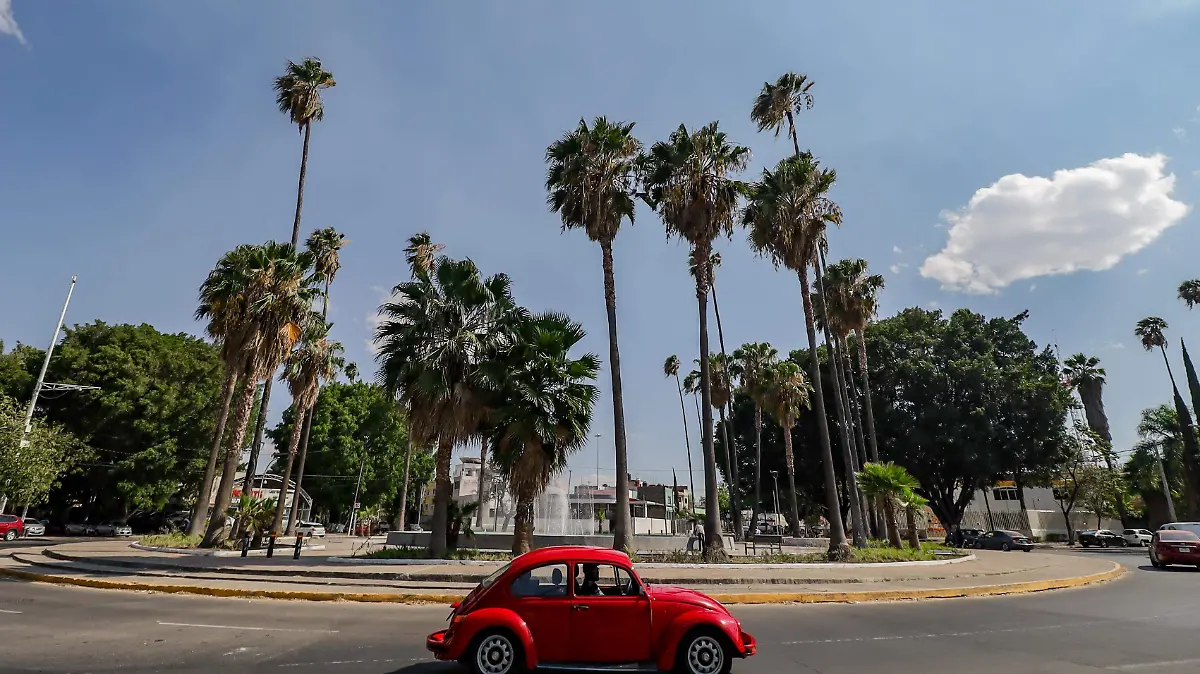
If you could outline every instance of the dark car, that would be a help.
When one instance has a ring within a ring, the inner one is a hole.
[[[975,540],[974,547],[978,549],[984,549],[1008,551],[1015,549],[1030,552],[1033,548],[1033,543],[1029,538],[1019,532],[1000,530],[985,532]]]
[[[963,547],[973,547],[980,536],[981,537],[986,531],[979,529],[961,529],[962,539],[963,543],[962,544]]]
[[[1080,544],[1085,548],[1093,546],[1102,547],[1126,547],[1128,544],[1124,537],[1109,530],[1091,530],[1080,532],[1079,537]]]

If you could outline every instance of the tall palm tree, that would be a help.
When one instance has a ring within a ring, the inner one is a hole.
[[[851,552],[844,535],[824,399],[811,290],[808,271],[824,238],[826,224],[841,222],[841,210],[827,195],[836,179],[836,172],[823,168],[811,157],[801,156],[783,160],[772,170],[764,170],[761,180],[750,188],[747,206],[742,217],[752,247],[761,255],[769,258],[776,267],[783,267],[796,273],[800,283],[805,323],[810,352],[810,380],[814,390],[815,415],[821,447],[830,534],[830,559],[847,559]]]
[[[754,103],[751,112],[751,118],[758,126],[758,131],[773,130],[777,138],[786,126],[794,146],[795,156],[799,157],[801,153],[798,143],[794,115],[813,107],[814,100],[810,91],[814,83],[806,75],[789,72],[779,77],[775,83],[766,82]]]
[[[1082,353],[1078,353],[1063,361],[1063,373],[1069,384],[1079,394],[1089,428],[1111,448],[1112,440],[1110,428],[1103,401],[1103,388],[1106,376],[1105,368],[1099,367],[1100,361],[1097,357],[1089,357]],[[1123,524],[1127,524],[1128,519],[1123,499],[1116,499],[1119,516]],[[1107,467],[1110,471],[1114,469],[1111,452],[1103,452]]]
[[[1156,347],[1160,349],[1172,384],[1174,404],[1183,429],[1185,476],[1185,495],[1189,512],[1193,514],[1200,511],[1200,446],[1197,442],[1192,416],[1178,390],[1165,349],[1166,343],[1164,332],[1168,327],[1167,323],[1159,317],[1147,317],[1137,322],[1134,333],[1140,340],[1145,350],[1149,351]]]
[[[284,367],[283,377],[293,397],[294,414],[282,479],[281,496],[276,507],[272,529],[276,534],[281,532],[289,485],[298,493],[301,488],[308,443],[300,444],[302,435],[299,429],[303,426],[303,436],[307,436],[311,428],[311,417],[318,398],[321,383],[330,379],[335,375],[341,362],[342,345],[328,340],[329,323],[321,321],[310,326],[300,344],[289,355]],[[293,535],[296,529],[299,499],[294,494],[291,501],[287,530],[287,535]],[[300,458],[296,479],[292,482],[292,467],[298,451]]]
[[[609,359],[613,403],[616,480],[616,510],[613,548],[620,550],[632,550],[632,530],[629,505],[629,482],[627,448],[618,337],[615,280],[612,245],[623,219],[633,223],[635,208],[633,194],[637,162],[642,150],[640,142],[632,135],[633,123],[611,122],[604,117],[597,117],[590,128],[582,118],[576,127],[546,149],[548,206],[560,215],[563,230],[580,229],[601,248],[605,299],[608,325]]]
[[[298,253],[292,245],[269,242],[261,246],[240,247],[222,258],[201,287],[197,319],[209,319],[209,334],[229,334],[240,347],[241,356],[237,359],[239,386],[232,418],[232,428],[226,439],[225,460],[214,504],[213,513],[225,513],[228,509],[244,436],[254,402],[254,391],[257,381],[271,374],[288,354],[310,320],[310,308],[317,292],[312,274],[313,258],[309,252]],[[212,517],[201,544],[208,546],[216,545],[224,536],[224,517]],[[206,504],[209,493],[202,493],[200,497]]]
[[[532,548],[535,502],[554,476],[566,467],[569,456],[586,445],[598,389],[593,383],[600,368],[599,358],[591,353],[574,359],[569,352],[586,336],[582,327],[563,314],[545,313],[530,318],[518,328],[520,338],[508,354],[481,366],[482,377],[493,389],[501,392],[502,404],[494,411],[493,422],[499,431],[493,435],[494,455],[498,468],[507,479],[516,502],[512,553],[521,555]]]
[[[679,376],[680,360],[677,355],[673,354],[665,360],[663,368],[664,375],[668,377],[675,377],[677,384],[677,390],[679,395],[687,453],[689,476],[689,487],[694,498],[695,491],[692,459],[686,411],[686,407],[683,396],[684,392],[684,388]]]
[[[1200,279],[1187,280],[1181,283],[1178,289],[1178,298],[1186,303],[1189,309],[1194,308],[1195,304],[1200,304]]]
[[[766,397],[770,411],[783,431],[785,446],[785,457],[788,476],[789,510],[789,524],[792,536],[801,537],[800,523],[796,491],[792,433],[802,409],[810,407],[810,397],[812,390],[799,366],[790,361],[781,361],[775,365],[768,380]]]
[[[275,79],[276,101],[280,111],[288,116],[291,123],[296,124],[303,137],[302,159],[299,176],[295,214],[291,243],[298,246],[312,123],[323,119],[324,110],[321,91],[336,85],[331,73],[325,70],[319,59],[309,57],[299,64],[289,60],[283,74]]]
[[[725,411],[732,396],[732,390],[725,359],[719,354],[711,354],[710,359],[711,385],[710,390],[711,404],[718,410],[725,449],[725,465],[726,485],[730,492],[731,517],[735,527],[735,538],[740,540],[741,519],[740,514],[740,498],[738,494],[737,465],[732,448]],[[700,374],[698,369],[690,372],[684,380],[684,390],[690,393],[699,401],[699,390]],[[697,415],[699,418],[699,407],[697,402]]]
[[[870,498],[878,499],[883,502],[887,535],[889,541],[894,548],[902,548],[903,544],[900,536],[896,510],[898,503],[905,497],[907,492],[917,489],[920,485],[903,467],[890,462],[877,463],[869,462],[864,465],[857,478],[863,490]]]
[[[702,435],[705,466],[706,531],[704,557],[709,560],[726,557],[721,531],[710,393],[711,380],[707,320],[707,302],[711,273],[709,260],[713,242],[719,236],[731,236],[740,196],[745,187],[733,176],[746,169],[750,149],[730,143],[715,121],[697,130],[689,131],[682,123],[666,141],[655,143],[642,160],[646,201],[662,218],[669,236],[677,236],[690,243],[693,262],[697,265],[696,294],[698,307],[702,400]]]
[[[730,394],[725,397],[725,403],[720,408],[723,438],[726,448],[727,460],[730,464],[732,485],[739,485],[739,467],[736,457],[730,458],[734,448],[730,441],[727,420],[731,415],[732,392],[728,369],[726,368],[726,386]],[[710,284],[715,318],[717,323],[721,362],[728,365],[730,360],[725,347],[723,328],[716,291],[715,274],[716,269],[721,265],[722,259],[720,253],[714,251],[710,256]],[[740,488],[732,487],[731,494],[735,532],[735,540],[741,540],[743,530],[742,513],[742,505]]]
[[[757,532],[757,522],[762,502],[762,409],[765,403],[772,372],[776,366],[778,354],[777,350],[768,343],[749,343],[743,345],[734,351],[730,367],[731,373],[738,378],[740,392],[749,398],[755,404],[755,460],[754,497],[751,520],[748,531],[752,538]]]
[[[379,313],[383,320],[376,332],[378,381],[405,406],[410,425],[410,442],[421,447],[436,443],[435,500],[429,551],[434,558],[446,555],[447,546],[446,532],[452,491],[450,465],[454,446],[477,436],[477,431],[486,411],[486,394],[478,380],[478,367],[513,342],[512,322],[522,314],[512,300],[509,277],[502,274],[483,279],[473,261],[440,257],[424,272],[414,263],[413,279],[395,286],[392,300],[380,307]]]
[[[839,285],[843,304],[846,310],[843,317],[846,327],[855,333],[865,416],[865,428],[868,440],[871,461],[878,462],[879,458],[868,372],[868,359],[865,331],[878,312],[878,295],[885,285],[883,276],[869,273],[867,262],[862,259],[842,260],[836,266],[842,280]],[[828,276],[832,267],[826,271]]]

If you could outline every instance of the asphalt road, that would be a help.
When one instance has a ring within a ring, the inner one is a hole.
[[[878,604],[734,607],[734,612],[759,640],[760,655],[735,664],[734,672],[787,672],[911,674],[1021,672],[1069,673],[1096,672],[1195,673],[1200,665],[1200,570],[1151,570],[1142,550],[1071,553],[1101,555],[1124,563],[1132,569],[1123,579],[1097,587],[1010,597]],[[0,672],[170,672],[382,674],[386,673],[431,674],[460,671],[455,666],[428,662],[423,637],[445,623],[447,608],[220,599],[125,593],[0,581]]]

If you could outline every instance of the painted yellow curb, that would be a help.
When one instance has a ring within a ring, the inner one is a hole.
[[[733,593],[708,595],[724,604],[844,603],[978,597],[1037,592],[1078,587],[1113,580],[1124,574],[1126,570],[1121,564],[1113,563],[1113,568],[1105,572],[1079,577],[972,587],[844,592],[765,593]],[[43,574],[0,567],[0,575],[36,582],[102,589],[182,594],[234,598],[261,598],[318,601],[350,601],[372,603],[420,604],[448,604],[461,600],[464,595],[431,594],[367,593],[261,590],[139,583]]]

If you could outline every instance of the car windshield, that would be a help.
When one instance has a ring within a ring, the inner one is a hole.
[[[1187,531],[1200,536],[1200,523],[1188,522],[1186,523],[1174,523],[1167,525],[1172,530],[1183,531]]]
[[[1200,536],[1189,531],[1173,530],[1159,532],[1159,537],[1160,541],[1170,541],[1174,542],[1191,541],[1196,541],[1200,540]]]

